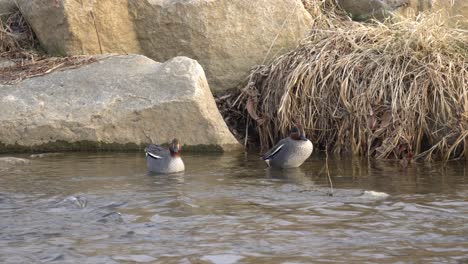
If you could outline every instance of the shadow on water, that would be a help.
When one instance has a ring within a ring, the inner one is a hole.
[[[144,156],[140,153],[69,153],[47,157],[32,159],[30,163],[0,165],[0,263],[7,263],[289,263],[462,263],[468,259],[468,201],[468,180],[464,163],[452,162],[445,164],[412,164],[403,168],[398,162],[357,159],[330,159],[329,164],[335,195],[328,197],[329,185],[327,174],[323,171],[325,160],[316,154],[300,168],[284,170],[271,169],[256,155],[207,155],[188,154],[183,156],[186,167],[186,172],[170,175],[157,175],[146,172]]]

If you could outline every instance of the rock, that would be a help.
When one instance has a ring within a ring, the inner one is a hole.
[[[228,150],[239,149],[240,145],[229,131],[216,106],[205,77],[203,69],[196,61],[185,57],[176,57],[164,63],[159,63],[140,55],[122,55],[118,56],[99,57],[97,62],[74,69],[54,72],[47,75],[24,80],[14,85],[0,85],[0,103],[2,107],[0,114],[0,152],[15,150],[39,151],[90,150],[119,149],[140,149],[148,143],[167,143],[174,137],[178,137],[188,150],[195,148],[206,150]]]
[[[78,1],[28,0],[17,0],[22,13],[28,21],[39,40],[42,46],[46,49],[49,54],[62,55],[92,54],[115,53],[140,53],[139,45],[134,27],[128,12],[128,0],[101,0],[97,1],[89,0]]]
[[[184,0],[139,0],[61,1],[56,5],[51,0],[18,0],[20,6],[43,46],[52,54],[98,54],[103,52],[122,53],[136,53],[143,54],[158,61],[164,61],[176,56],[187,56],[197,60],[204,68],[212,91],[220,91],[235,87],[247,76],[252,66],[262,63],[266,60],[293,49],[308,32],[312,22],[311,16],[305,9],[300,0]]]
[[[348,12],[353,20],[362,21],[374,18],[377,19],[382,20],[388,16],[391,12],[397,9],[408,5],[410,0],[338,0],[338,2],[343,9]]]
[[[181,1],[173,0],[171,1],[130,1],[132,13],[135,18],[135,27],[144,53],[157,60],[165,60],[173,56],[182,55],[188,56],[199,61],[206,71],[210,85],[215,91],[219,91],[235,87],[244,80],[254,65],[263,64],[265,59],[292,50],[309,31],[312,23],[310,14],[306,11],[300,0],[232,0],[228,1],[216,0],[199,0]]]

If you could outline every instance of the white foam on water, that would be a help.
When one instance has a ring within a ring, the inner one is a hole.
[[[383,192],[369,191],[364,191],[362,195],[361,194],[361,198],[365,198],[376,199],[374,198],[380,199],[384,199],[390,196],[389,194]]]
[[[223,254],[219,255],[207,255],[202,257],[201,260],[208,261],[209,261],[215,264],[228,264],[239,263],[237,262],[243,258],[244,257],[237,255],[226,254]]]
[[[126,255],[122,256],[117,256],[111,257],[115,260],[120,261],[128,261],[141,263],[145,263],[152,262],[156,260],[156,258],[146,255]]]

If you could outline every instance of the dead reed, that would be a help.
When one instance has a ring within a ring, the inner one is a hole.
[[[350,153],[378,158],[403,159],[419,158],[444,160],[467,156],[468,116],[468,36],[466,32],[446,27],[438,15],[434,14],[371,24],[363,24],[347,21],[331,26],[315,26],[309,38],[305,40],[294,50],[278,58],[269,64],[259,66],[251,73],[249,82],[236,102],[239,107],[246,109],[246,118],[256,124],[261,146],[264,150],[286,135],[293,117],[299,117],[312,141],[323,149],[327,148],[335,153]]]

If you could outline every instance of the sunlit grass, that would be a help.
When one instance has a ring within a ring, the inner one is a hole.
[[[326,17],[314,26],[309,38],[305,40],[294,50],[278,58],[269,64],[258,66],[252,73],[248,84],[239,97],[238,104],[247,109],[249,114],[244,117],[256,121],[261,147],[267,148],[286,135],[292,119],[298,116],[304,125],[307,133],[314,143],[337,153],[351,153],[381,158],[406,158],[449,159],[463,156],[468,149],[466,142],[468,134],[468,69],[467,65],[468,37],[466,32],[446,26],[438,14],[427,15],[423,14],[414,18],[397,18],[381,23],[363,24],[341,19]]]

